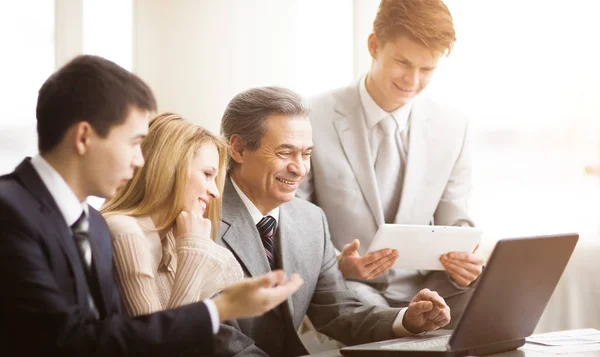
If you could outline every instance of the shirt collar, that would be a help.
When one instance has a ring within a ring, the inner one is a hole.
[[[257,225],[264,216],[255,205],[243,192],[236,183],[234,179],[231,176],[231,181],[233,186],[243,202],[251,216],[254,224]],[[277,207],[271,211],[267,214],[273,217],[278,224],[279,218],[279,207]]]
[[[412,101],[389,113],[384,110],[376,103],[368,92],[366,86],[367,75],[360,79],[359,90],[359,94],[362,106],[364,110],[365,114],[366,123],[369,129],[371,129],[376,126],[379,122],[391,114],[397,122],[398,128],[403,129],[406,127],[412,107]]]
[[[38,154],[31,159],[31,163],[33,167],[39,175],[42,181],[47,188],[56,203],[68,226],[72,226],[79,218],[84,210],[88,215],[88,206],[87,201],[79,202],[75,194],[71,189],[63,178],[42,156]]]

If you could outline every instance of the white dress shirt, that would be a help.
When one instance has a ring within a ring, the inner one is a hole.
[[[271,216],[276,220],[277,224],[279,220],[279,207],[277,207],[271,211],[267,215],[263,215],[255,205],[244,193],[235,182],[235,181],[232,177],[231,181],[235,189],[251,216],[254,224],[257,225],[263,217],[267,216]]]
[[[67,224],[70,228],[76,222],[84,210],[88,215],[88,205],[86,199],[81,203],[63,178],[42,156],[38,154],[31,159],[31,164],[52,196]]]
[[[31,158],[31,164],[52,196],[67,224],[70,228],[79,218],[84,210],[89,217],[89,208],[87,203],[87,199],[82,202],[79,201],[75,194],[60,174],[39,154]],[[213,332],[217,335],[220,325],[220,318],[215,304],[212,300],[208,299],[204,301],[210,316]]]

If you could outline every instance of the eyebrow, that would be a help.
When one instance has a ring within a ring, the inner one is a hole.
[[[147,137],[147,134],[139,134],[135,136],[132,139],[132,140],[141,139],[143,140],[144,139]]]
[[[412,66],[414,66],[414,63],[405,57],[401,55],[395,55],[395,58],[400,61],[405,62],[411,65]],[[420,67],[427,70],[432,70],[436,68],[435,66],[431,67],[432,66],[429,66],[425,67]]]
[[[277,149],[285,149],[296,150],[300,150],[299,148],[293,145],[289,144],[282,144],[278,146]],[[313,146],[311,146],[304,150],[312,150],[313,148]]]
[[[217,171],[217,169],[213,166],[208,166],[203,169],[206,170],[207,170],[211,172],[212,173],[218,172]]]

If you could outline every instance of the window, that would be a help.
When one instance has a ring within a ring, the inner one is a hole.
[[[474,156],[474,190],[470,208],[475,220],[488,234],[499,237],[545,232],[576,231],[585,234],[600,231],[600,177],[585,172],[600,163],[600,85],[600,53],[593,48],[593,34],[600,32],[600,24],[593,17],[600,9],[600,3],[590,0],[573,1],[568,3],[542,0],[516,1],[489,0],[470,2],[459,0],[445,0],[455,20],[458,41],[454,50],[440,67],[429,89],[431,94],[450,103],[470,116],[475,135]]]
[[[597,237],[600,230],[600,177],[596,174],[600,160],[600,52],[596,51],[594,34],[600,33],[600,23],[594,17],[600,10],[600,2],[592,0],[576,0],[567,2],[540,0],[480,0],[476,1],[444,0],[453,16],[457,33],[456,45],[449,57],[442,60],[427,91],[430,95],[448,103],[469,116],[474,135],[474,188],[471,201],[470,211],[477,225],[483,228],[486,236],[491,238],[563,231],[579,231],[583,237]],[[368,70],[367,49],[365,43],[354,43],[362,49],[361,73]],[[363,13],[372,21],[378,1],[372,1],[372,9]]]
[[[35,126],[35,110],[38,90],[47,77],[54,70],[54,1],[13,1],[0,3],[0,33],[2,33],[2,55],[0,59],[0,97],[4,99],[0,111],[0,174],[12,171],[25,155],[34,155],[37,151],[37,144]]]

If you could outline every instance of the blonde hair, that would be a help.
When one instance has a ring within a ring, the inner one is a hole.
[[[156,115],[150,120],[148,135],[141,145],[145,163],[143,167],[138,169],[131,180],[117,191],[116,195],[104,203],[100,211],[105,217],[118,214],[133,216],[147,216],[164,210],[163,222],[154,222],[158,231],[171,227],[184,206],[185,195],[184,191],[189,178],[191,162],[197,150],[203,145],[208,143],[216,145],[219,156],[218,174],[216,180],[218,190],[222,193],[226,173],[228,145],[224,140],[201,127],[187,122],[179,115],[169,112]],[[212,235],[214,241],[217,237],[220,220],[222,201],[220,197],[211,200],[207,208],[207,218],[212,222]]]
[[[415,38],[431,50],[437,51],[448,55],[451,51],[456,39],[454,26],[452,17],[446,5],[440,0],[382,0],[373,25],[373,31],[379,40],[383,43],[390,40],[394,40],[398,35],[407,34]]]

